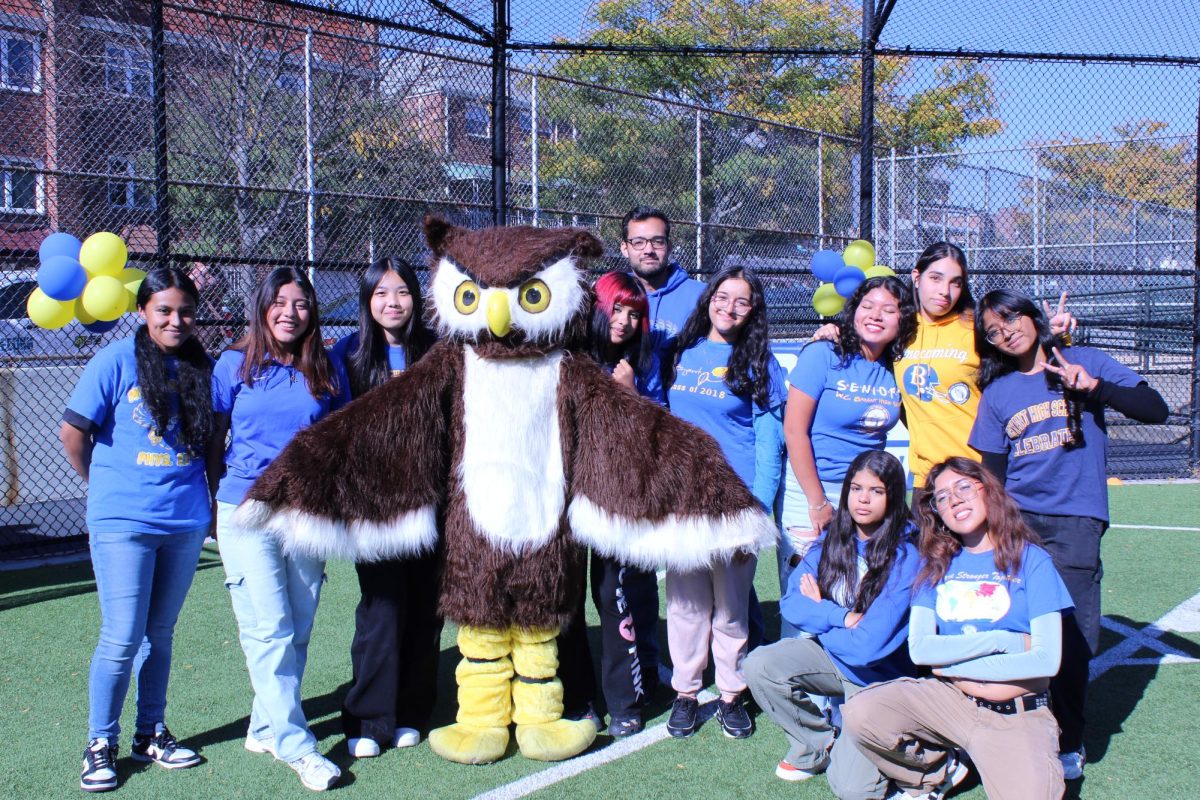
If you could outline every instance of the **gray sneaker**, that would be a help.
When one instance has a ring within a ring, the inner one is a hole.
[[[331,761],[318,753],[314,752],[288,764],[299,776],[302,783],[308,789],[315,791],[324,791],[333,786],[339,779],[341,775],[340,769]]]

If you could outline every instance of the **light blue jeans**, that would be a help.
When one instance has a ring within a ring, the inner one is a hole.
[[[308,648],[324,576],[324,561],[298,555],[284,555],[275,539],[259,531],[239,529],[230,522],[236,505],[217,502],[218,544],[226,575],[227,584],[254,695],[248,735],[260,740],[273,740],[276,757],[290,763],[318,750],[316,739],[308,727],[301,704],[301,686]]]
[[[174,627],[194,576],[207,528],[185,533],[150,533],[122,532],[89,534],[89,545],[101,611],[101,630],[89,671],[89,739],[106,738],[115,746],[120,732],[119,720],[133,672],[137,674],[136,731],[152,733],[157,722],[164,722]]]

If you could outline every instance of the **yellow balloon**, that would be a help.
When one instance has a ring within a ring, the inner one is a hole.
[[[89,280],[80,298],[84,310],[98,321],[113,321],[128,311],[128,293],[125,286],[116,277],[101,275]]]
[[[124,241],[118,236],[110,232],[97,232],[86,239],[82,244],[79,256],[79,260],[91,279],[98,276],[118,276],[126,264],[128,253]]]
[[[833,283],[822,283],[817,289],[813,296],[812,304],[814,309],[822,316],[833,316],[840,312],[845,305],[846,299],[838,294]]]
[[[117,277],[124,285],[129,295],[129,302],[128,311],[132,313],[137,312],[137,306],[136,297],[142,281],[146,276],[146,272],[136,268],[125,268]]]
[[[855,240],[847,245],[843,253],[843,259],[846,265],[857,267],[865,272],[870,267],[875,264],[875,250],[872,244],[865,240]]]
[[[892,277],[897,274],[889,267],[885,265],[877,265],[879,264],[867,268],[864,272],[867,279],[878,277]]]
[[[27,300],[27,313],[29,318],[34,324],[43,329],[52,330],[61,328],[71,321],[73,314],[73,302],[61,302],[49,297],[39,288],[35,288]]]
[[[80,322],[85,325],[91,324],[99,321],[84,308],[83,303],[82,292],[80,297],[73,301],[74,313],[76,319]]]

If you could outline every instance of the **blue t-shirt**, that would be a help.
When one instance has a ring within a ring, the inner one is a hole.
[[[1073,608],[1072,600],[1048,553],[1038,545],[1026,544],[1022,555],[1020,569],[1012,576],[1002,576],[995,565],[994,552],[970,553],[964,549],[951,559],[945,577],[935,586],[922,585],[913,599],[913,605],[933,609],[937,620],[937,633],[942,636],[998,630],[1030,634],[1030,620],[1044,614]]]
[[[667,363],[672,357],[677,338],[705,290],[705,284],[692,279],[676,264],[670,264],[668,279],[662,288],[648,292],[649,320],[653,348],[661,363]]]
[[[174,413],[162,438],[155,433],[153,419],[138,387],[134,336],[105,346],[87,364],[68,403],[64,420],[92,435],[93,444],[87,504],[86,523],[91,533],[137,532],[142,533],[181,533],[207,528],[211,519],[203,452],[190,453],[179,446],[180,420]],[[166,358],[167,374],[174,378],[176,359]],[[178,409],[177,396],[172,406]]]
[[[661,363],[656,352],[651,351],[650,362],[646,370],[642,372],[634,371],[634,387],[638,394],[661,405],[666,406],[666,393],[662,383],[662,372]],[[600,364],[607,374],[611,375],[616,364]]]
[[[350,359],[358,348],[359,338],[358,332],[353,332],[336,342],[329,350],[330,358],[348,374],[350,369]],[[387,355],[391,376],[395,377],[407,368],[404,346],[387,345]]]
[[[763,408],[749,398],[736,396],[725,381],[728,360],[732,352],[732,345],[712,341],[705,338],[682,353],[669,394],[670,409],[674,414],[707,432],[717,441],[730,465],[748,487],[753,487],[755,478],[756,440],[754,428],[754,416],[780,407],[786,400],[783,371],[773,357],[768,359],[769,381],[768,407]]]
[[[272,362],[265,366],[250,387],[241,378],[240,371],[245,358],[241,351],[225,350],[214,367],[212,392],[214,413],[231,415],[231,439],[225,455],[226,471],[215,497],[220,501],[239,505],[254,482],[297,433],[345,403],[346,397],[342,393],[314,398],[309,391],[306,379],[298,369]],[[334,360],[334,378],[340,388],[349,385],[340,361]]]
[[[830,342],[820,341],[805,346],[799,353],[797,362],[788,377],[791,386],[818,402],[809,432],[819,477],[822,482],[841,483],[852,461],[864,450],[884,450],[887,433],[899,420],[901,399],[894,376],[881,362],[855,356],[844,367],[840,367],[840,357]],[[795,478],[788,469],[790,484]]]
[[[1067,425],[1068,410],[1060,388],[1049,388],[1045,371],[1029,375],[1014,371],[992,382],[983,393],[976,420],[968,442],[979,452],[1002,453],[1008,456],[1006,488],[1021,509],[1033,513],[1109,519],[1106,476],[1107,439],[1103,403],[1091,398],[1084,401],[1080,420],[1084,446],[1068,449],[1064,445],[1073,440]],[[1136,386],[1143,378],[1102,352],[1085,346],[1063,349],[1062,353],[1069,362],[1084,367],[1090,375],[1120,386]]]
[[[845,626],[845,617],[853,603],[842,585],[835,588],[836,597],[813,601],[802,594],[800,587],[803,575],[808,574],[816,578],[825,539],[824,534],[810,549],[801,563],[789,576],[787,589],[780,601],[780,615],[800,630],[816,636],[843,675],[860,686],[916,674],[907,649],[908,620],[913,583],[922,561],[917,550],[907,539],[901,542],[884,586],[853,629]],[[858,558],[858,577],[860,581],[867,571],[866,550],[868,542],[859,539],[856,543]]]

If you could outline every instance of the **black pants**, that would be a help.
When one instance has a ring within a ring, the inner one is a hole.
[[[435,554],[416,558],[391,560],[356,564],[362,595],[355,614],[356,626],[351,648],[353,681],[342,705],[342,725],[347,738],[370,738],[385,746],[392,741],[396,727],[408,727],[426,731],[436,698],[438,660],[442,622],[437,613],[439,559]]]
[[[1083,743],[1086,695],[1089,676],[1089,660],[1098,648],[1101,610],[1101,582],[1103,571],[1100,555],[1100,541],[1108,525],[1103,520],[1087,517],[1046,515],[1022,512],[1024,519],[1040,536],[1070,594],[1075,607],[1074,613],[1064,617],[1062,659],[1060,670],[1050,684],[1054,714],[1061,730],[1060,751],[1065,753],[1079,750]]]

